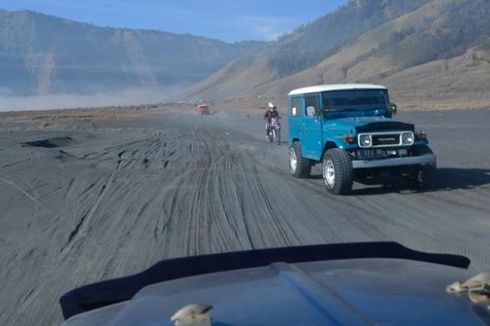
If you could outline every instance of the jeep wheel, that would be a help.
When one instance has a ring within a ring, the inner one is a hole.
[[[409,185],[413,187],[418,187],[429,188],[435,185],[437,177],[436,178],[437,169],[437,165],[431,166],[423,166],[416,169],[411,172],[409,178]],[[416,155],[424,155],[433,153],[429,146],[425,145],[421,145],[416,147],[415,151]]]
[[[437,179],[436,175],[437,171],[436,167],[432,166],[423,166],[412,172],[409,177],[408,182],[409,186],[416,188],[424,188],[428,189],[436,185]]]
[[[434,186],[436,182],[436,177],[437,169],[433,166],[424,166],[420,171],[419,178],[424,187],[428,188]]]
[[[343,150],[336,148],[327,151],[324,155],[322,173],[325,186],[330,193],[337,195],[341,195],[349,193],[351,191],[353,182],[353,174],[352,163],[347,153]]]
[[[302,157],[301,148],[299,142],[294,142],[289,149],[289,166],[291,175],[297,178],[304,178],[309,176],[311,171],[311,164],[309,160]]]

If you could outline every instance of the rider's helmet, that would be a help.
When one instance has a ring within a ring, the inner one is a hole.
[[[269,111],[272,111],[276,109],[276,106],[271,102],[269,102],[268,105]]]

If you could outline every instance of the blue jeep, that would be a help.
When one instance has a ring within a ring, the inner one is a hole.
[[[413,184],[425,183],[433,176],[436,166],[436,158],[429,147],[425,132],[415,132],[414,125],[393,120],[392,116],[397,110],[396,105],[390,103],[387,89],[383,86],[363,84],[342,84],[313,86],[294,90],[289,93],[289,112],[288,116],[289,130],[288,134],[290,173],[295,177],[309,177],[312,166],[321,162],[323,179],[327,190],[331,193],[340,195],[351,192],[353,180],[364,182],[372,180],[381,170],[404,176]]]

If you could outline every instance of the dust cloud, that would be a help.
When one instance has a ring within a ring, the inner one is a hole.
[[[93,94],[47,94],[27,96],[12,96],[0,95],[0,112],[63,109],[112,106],[151,104],[159,103],[174,98],[186,88],[186,85],[175,86],[163,88],[135,88],[122,90],[111,92],[100,92]]]

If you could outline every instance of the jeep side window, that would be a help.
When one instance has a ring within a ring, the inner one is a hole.
[[[316,115],[317,114],[319,105],[318,104],[318,95],[316,94],[314,95],[309,95],[305,96],[305,100],[306,114],[307,116],[312,117]]]
[[[291,116],[300,116],[301,114],[301,98],[299,97],[293,97],[291,103],[291,110],[290,112]]]

